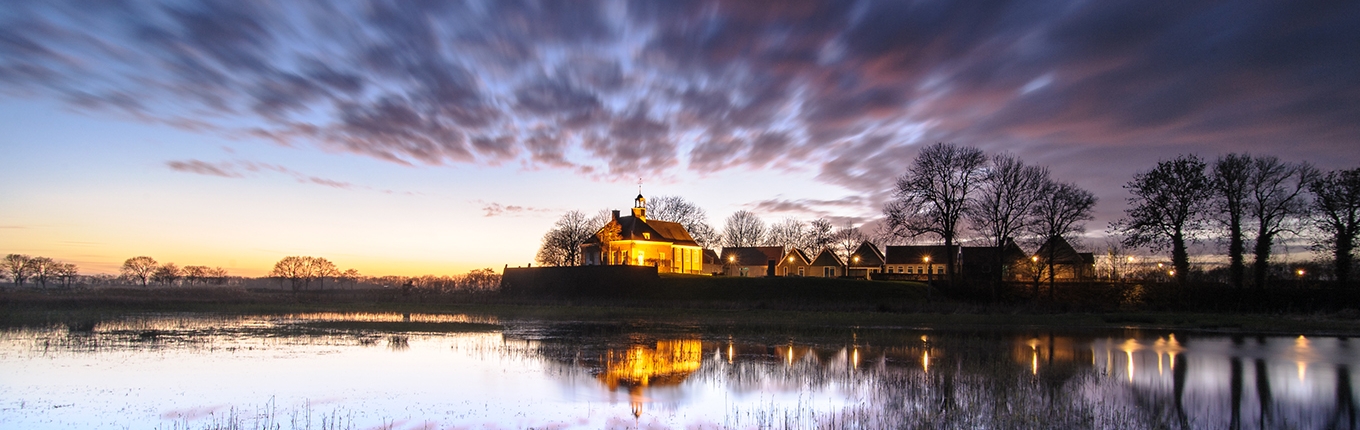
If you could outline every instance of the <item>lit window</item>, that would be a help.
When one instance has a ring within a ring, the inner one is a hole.
[[[650,238],[650,233],[643,233],[643,238],[649,240]]]

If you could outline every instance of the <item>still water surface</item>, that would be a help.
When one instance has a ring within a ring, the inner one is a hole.
[[[499,321],[492,317],[416,314],[322,314],[235,316],[178,314],[0,331],[0,428],[865,428],[1357,428],[1356,370],[1360,365],[1360,347],[1354,339],[1320,336],[1240,336],[1132,330],[1095,331],[1036,329],[977,331],[880,327],[742,328],[680,323]]]

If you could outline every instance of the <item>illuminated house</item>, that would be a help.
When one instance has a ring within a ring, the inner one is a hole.
[[[593,236],[581,245],[584,265],[624,265],[653,266],[663,273],[703,273],[703,250],[680,223],[646,219],[646,199],[640,194],[636,197],[631,216],[621,216],[618,210],[613,211],[611,220]]]
[[[809,276],[818,277],[835,278],[843,275],[844,263],[836,254],[829,249],[823,249],[813,261],[808,265]]]
[[[867,278],[882,271],[886,259],[884,255],[875,245],[870,242],[864,240],[854,252],[849,255],[846,276],[861,278]]]
[[[721,261],[724,265],[724,274],[728,276],[753,277],[774,276],[775,267],[785,253],[782,246],[769,246],[767,247],[726,247],[722,249]]]
[[[803,251],[796,248],[792,248],[785,255],[783,259],[777,264],[776,271],[777,276],[792,277],[803,277],[812,275],[809,269],[812,259]]]
[[[1048,279],[1048,259],[1052,257],[1054,276],[1055,280],[1063,281],[1086,280],[1094,277],[1094,254],[1077,252],[1064,238],[1057,236],[1053,236],[1036,251],[1034,256],[1040,271],[1039,275],[1044,279]]]

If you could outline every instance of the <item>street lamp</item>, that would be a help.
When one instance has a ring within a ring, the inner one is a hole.
[[[930,256],[924,256],[923,260],[926,266],[927,280],[927,298],[929,301],[931,297],[932,281],[933,268],[930,265]]]
[[[1033,290],[1035,299],[1037,299],[1039,292],[1039,281],[1042,275],[1041,267],[1038,262],[1040,258],[1036,255],[1030,257],[1034,271],[1033,282]]]
[[[1298,269],[1297,272],[1297,276],[1302,277],[1305,275],[1305,270],[1303,269]]]

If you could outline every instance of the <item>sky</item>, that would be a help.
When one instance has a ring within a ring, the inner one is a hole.
[[[767,221],[828,217],[841,224],[873,223],[920,147],[940,141],[1010,153],[1094,192],[1100,200],[1086,234],[1099,237],[1126,207],[1125,183],[1160,160],[1191,152],[1207,158],[1240,151],[1312,163],[1324,170],[1360,167],[1360,1],[1215,2],[1081,1],[466,1],[113,1],[7,0],[0,10],[0,252],[47,256],[79,265],[84,273],[114,273],[123,260],[140,254],[183,265],[222,266],[235,275],[262,276],[284,255],[316,255],[369,275],[459,274],[471,269],[531,264],[543,233],[567,210],[628,209],[636,193],[682,196],[705,209],[714,227],[736,210],[751,210]]]

